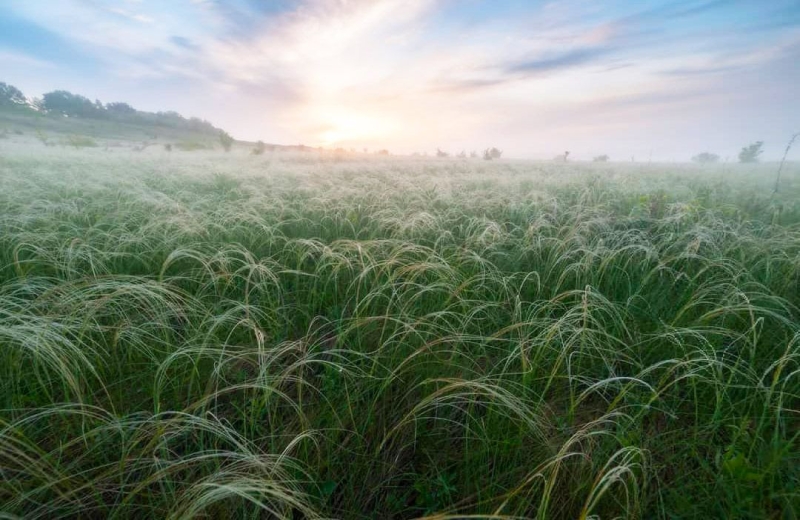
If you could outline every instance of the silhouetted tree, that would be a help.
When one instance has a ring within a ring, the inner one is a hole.
[[[751,163],[758,162],[759,156],[763,153],[762,149],[763,141],[758,141],[749,145],[750,146],[743,147],[738,156],[740,163]]]
[[[719,161],[719,155],[708,152],[703,152],[692,157],[692,161],[701,164],[706,164],[715,163]]]

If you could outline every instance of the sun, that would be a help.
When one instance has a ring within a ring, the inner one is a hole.
[[[384,119],[371,115],[360,113],[337,110],[330,110],[323,119],[323,130],[318,137],[323,146],[333,146],[339,144],[358,142],[365,142],[386,137],[391,129],[391,125]]]

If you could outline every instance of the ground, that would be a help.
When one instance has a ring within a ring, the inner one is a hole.
[[[795,518],[800,508],[799,412],[800,377],[800,169],[790,164],[779,193],[772,194],[776,165],[586,164],[387,157],[280,152],[251,156],[247,150],[178,152],[152,146],[140,154],[125,147],[46,146],[23,130],[0,141],[0,516],[34,518],[464,518],[687,518],[692,517]]]

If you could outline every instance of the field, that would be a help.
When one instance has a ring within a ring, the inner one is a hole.
[[[0,151],[0,518],[539,518],[798,518],[800,505],[800,171],[795,164],[785,171],[780,193],[772,194],[776,165],[575,164],[279,153],[248,157],[247,153],[78,150],[30,145]]]

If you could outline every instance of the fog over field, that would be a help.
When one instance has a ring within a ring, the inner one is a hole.
[[[800,9],[794,0],[573,1],[395,0],[184,0],[166,3],[143,0],[6,1],[0,19],[0,519],[479,519],[798,518],[800,507],[800,115],[796,98],[800,56]]]

